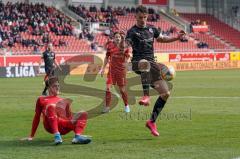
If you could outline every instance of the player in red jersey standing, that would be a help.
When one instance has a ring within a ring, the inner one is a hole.
[[[91,139],[81,135],[87,123],[87,112],[84,112],[72,113],[70,108],[71,100],[69,99],[65,99],[61,98],[58,96],[60,88],[59,85],[58,78],[53,76],[48,79],[48,83],[49,87],[48,88],[49,96],[40,96],[37,101],[36,103],[35,114],[33,119],[31,133],[29,137],[21,139],[31,141],[34,137],[39,124],[41,115],[42,115],[43,119],[43,124],[46,131],[54,135],[55,144],[57,145],[62,143],[62,140],[61,135],[64,135],[70,132],[70,131],[74,131],[75,135],[75,136],[72,141],[73,144],[86,144],[91,142]]]
[[[129,57],[129,51],[128,49],[124,49],[124,35],[119,32],[115,32],[113,41],[108,42],[106,46],[106,50],[107,50],[106,56],[104,60],[104,64],[101,71],[101,76],[103,76],[107,65],[109,62],[109,68],[107,76],[106,89],[106,93],[105,100],[106,102],[102,112],[105,113],[109,112],[110,110],[111,97],[111,93],[110,91],[111,85],[117,85],[122,96],[125,106],[125,112],[130,112],[130,108],[128,104],[128,96],[126,90],[126,83],[127,61]]]

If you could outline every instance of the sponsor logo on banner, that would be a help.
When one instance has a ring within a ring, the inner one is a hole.
[[[231,52],[230,55],[230,60],[235,61],[236,60],[240,60],[240,52]]]
[[[216,56],[216,61],[229,61],[230,59],[230,54],[228,53],[217,53]]]
[[[0,77],[6,77],[10,78],[17,77],[35,77],[38,73],[38,71],[39,67],[37,66],[10,66],[6,67],[1,67],[0,72]]]
[[[149,5],[167,5],[168,4],[168,0],[142,0],[142,4]]]
[[[175,69],[179,71],[194,70],[214,70],[225,69],[229,69],[240,68],[240,61],[196,61],[192,62],[171,62],[168,64],[174,66]]]
[[[72,0],[72,3],[103,3],[103,0]]]
[[[169,57],[169,62],[183,62],[200,61],[228,61],[230,60],[230,56],[229,53],[193,53],[191,54],[187,53],[189,54],[170,54]]]
[[[42,64],[43,66],[43,60],[42,62],[41,56],[37,56],[37,55],[35,56],[7,56],[6,59],[6,64],[7,68],[9,66],[38,66]]]
[[[209,30],[208,25],[195,25],[191,26],[193,27],[193,32],[208,32]]]

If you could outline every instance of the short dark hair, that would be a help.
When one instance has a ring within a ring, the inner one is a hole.
[[[115,36],[116,34],[120,34],[119,30],[118,32],[117,30],[116,33],[115,31],[113,35]]]
[[[48,87],[52,86],[55,82],[59,82],[58,77],[54,76],[53,76],[49,77],[49,79],[47,81]]]
[[[146,7],[142,5],[139,5],[136,9],[136,13],[148,13],[148,11]]]

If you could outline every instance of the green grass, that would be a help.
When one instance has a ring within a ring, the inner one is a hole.
[[[90,119],[86,129],[85,134],[93,136],[93,142],[88,145],[72,145],[71,142],[73,132],[63,137],[64,141],[63,145],[57,146],[52,145],[53,137],[44,130],[41,123],[33,142],[21,142],[19,139],[28,135],[30,131],[32,119],[34,112],[36,98],[40,94],[43,87],[42,82],[42,77],[32,78],[18,78],[12,79],[0,78],[0,84],[0,159],[63,159],[69,158],[73,159],[110,158],[134,158],[138,159],[142,158],[181,159],[232,159],[240,156],[240,109],[239,105],[240,101],[240,70],[228,70],[224,71],[199,71],[177,72],[177,78],[173,81],[174,87],[172,94],[158,121],[158,128],[160,133],[160,137],[152,137],[150,133],[145,127],[145,122],[148,118],[153,106],[141,107],[136,104],[131,105],[132,112],[128,115],[123,113],[123,104],[120,98],[117,106],[109,114],[99,115]],[[76,92],[63,93],[62,96],[69,97],[74,100],[73,107],[74,111],[83,109],[88,110],[92,109],[99,105],[103,100],[105,84],[104,79],[98,77],[96,81],[92,82],[83,81],[81,76],[71,76],[66,79],[67,83],[78,85],[73,88],[77,88],[82,86],[91,87],[90,91],[82,93]],[[135,99],[134,94],[130,93],[131,100]],[[151,98],[153,104],[157,96],[155,96]],[[140,86],[136,86],[133,90],[137,90]],[[89,94],[95,95],[100,97],[89,96]],[[100,90],[94,91],[93,87]],[[139,95],[135,98],[139,100]]]

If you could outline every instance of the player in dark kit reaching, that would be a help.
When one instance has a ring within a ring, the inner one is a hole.
[[[48,44],[47,48],[46,49],[43,53],[42,56],[43,61],[44,59],[45,68],[45,72],[46,74],[44,78],[45,83],[45,87],[42,93],[42,95],[47,95],[47,90],[48,86],[46,82],[48,78],[55,75],[54,72],[55,74],[54,70],[55,70],[57,66],[61,71],[61,69],[56,60],[55,59],[55,54],[52,50],[52,44]]]
[[[154,47],[153,49],[154,38],[158,42],[166,43],[173,42],[178,40],[184,36],[185,32],[181,30],[177,37],[171,38],[162,36],[159,30],[153,26],[148,25],[146,24],[148,16],[147,8],[143,6],[138,6],[136,10],[136,24],[127,32],[126,41],[131,46],[133,50],[132,64],[132,70],[136,73],[141,75],[141,79],[144,93],[144,95],[138,104],[145,105],[149,105],[149,87],[150,85],[160,94],[154,106],[150,120],[146,121],[146,126],[150,129],[152,134],[155,136],[159,136],[155,122],[159,114],[163,108],[170,94],[170,90],[166,82],[161,78],[159,65],[154,61]],[[143,72],[138,66],[149,65],[149,72]],[[147,65],[146,64],[147,61]]]

